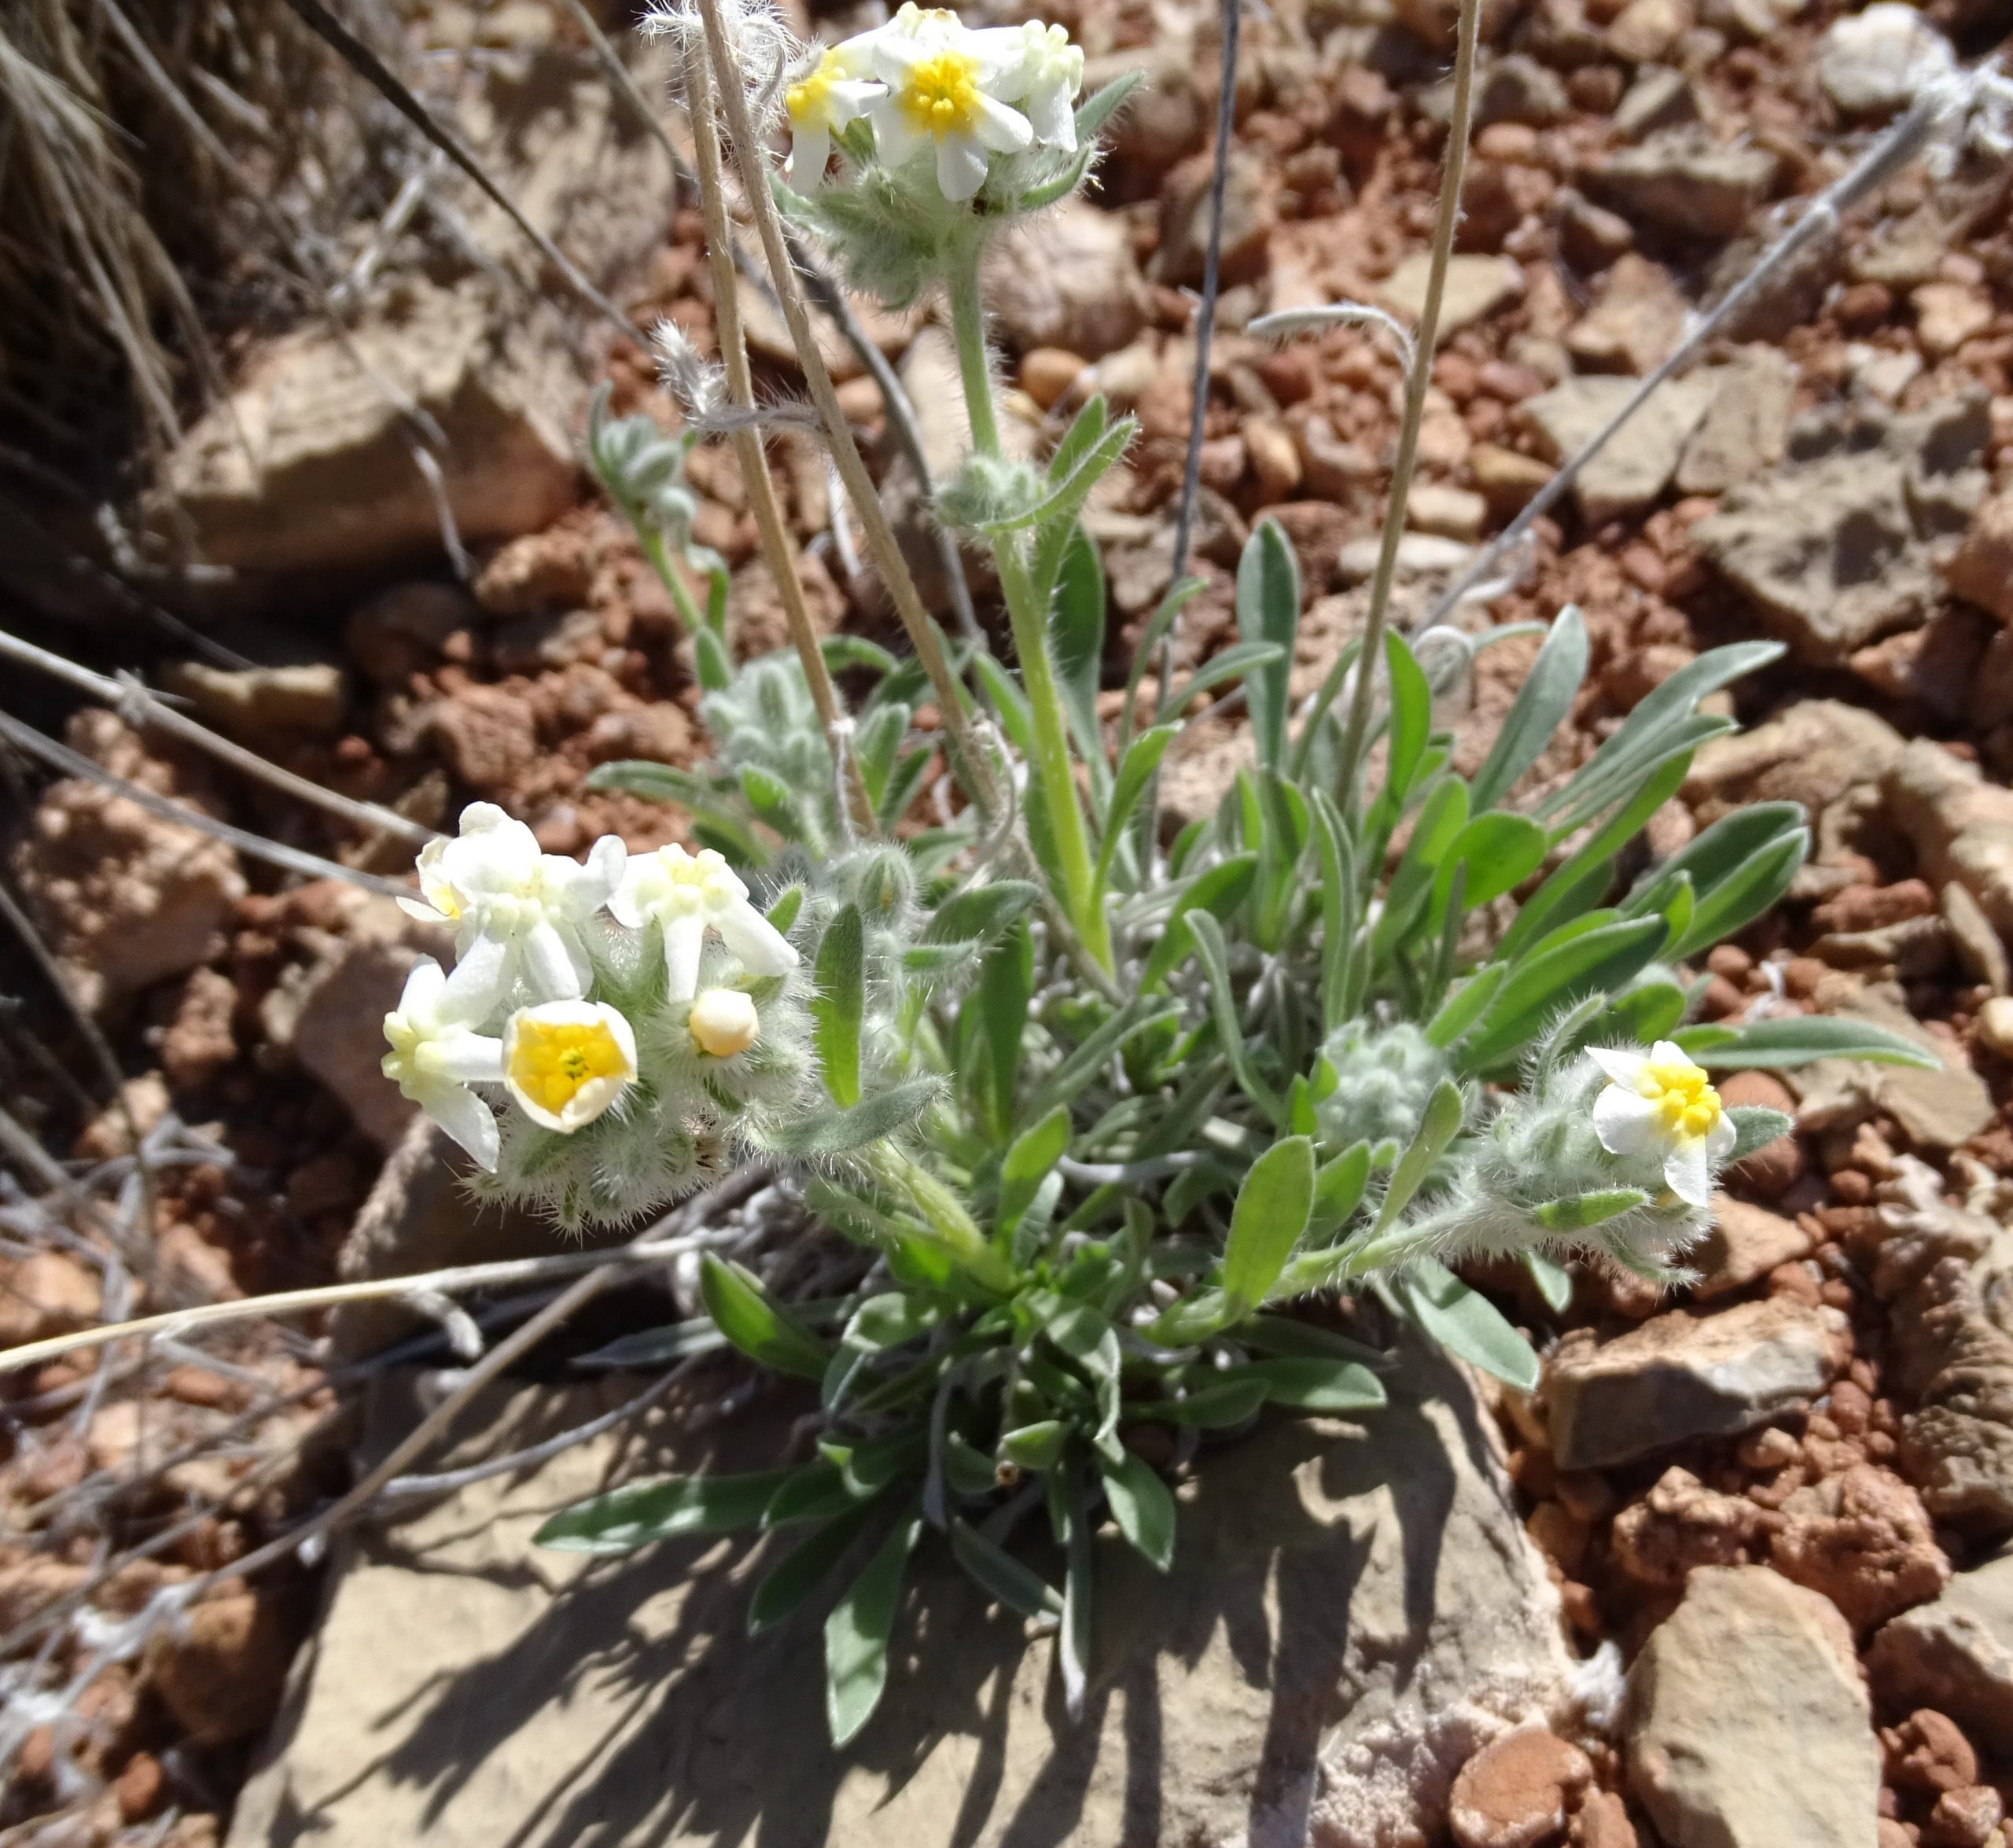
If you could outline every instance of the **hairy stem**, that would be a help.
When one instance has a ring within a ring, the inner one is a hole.
[[[830,675],[806,604],[758,429],[749,423],[735,429],[733,438],[764,553],[782,602],[786,622],[831,754],[844,804],[856,830],[870,835],[876,832],[876,818],[851,742],[852,723]],[[686,57],[687,98],[712,282],[718,341],[733,403],[742,410],[753,409],[752,377],[738,308],[711,75],[695,46]]]
[[[745,194],[787,326],[844,484],[892,601],[930,680],[955,769],[981,815],[990,820],[1003,807],[988,758],[970,724],[962,691],[936,626],[925,608],[848,425],[811,326],[802,282],[791,263],[770,186],[767,152],[753,123],[719,0],[697,0],[718,95]]]
[[[1107,970],[1112,961],[1109,926],[1102,908],[1092,905],[1093,870],[1065,718],[1049,646],[1047,622],[1019,535],[1003,533],[992,539],[992,548],[1006,602],[1034,728],[1037,775],[1065,885],[1062,903],[1093,957]],[[978,275],[979,241],[973,237],[949,266],[948,293],[955,340],[975,451],[995,461],[1003,455],[986,351]]]
[[[1374,690],[1383,654],[1389,608],[1417,457],[1419,435],[1431,374],[1446,274],[1458,226],[1472,114],[1472,96],[1481,0],[1461,0],[1448,145],[1432,244],[1427,285],[1417,332],[1416,350],[1407,377],[1398,447],[1353,691],[1344,731],[1338,788],[1345,802],[1350,802],[1367,739]],[[1315,736],[1342,684],[1347,657],[1338,654],[1317,695],[1295,746],[1294,774],[1304,776]]]
[[[672,560],[669,547],[663,535],[647,519],[638,517],[631,520],[642,550],[671,598],[680,624],[689,638],[705,624],[704,615]]]

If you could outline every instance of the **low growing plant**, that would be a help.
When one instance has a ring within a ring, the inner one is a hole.
[[[604,839],[581,864],[540,853],[527,829],[480,804],[420,864],[425,911],[458,930],[454,973],[421,963],[388,1029],[387,1070],[470,1152],[485,1190],[546,1206],[563,1226],[625,1220],[756,1160],[796,1176],[808,1213],[862,1253],[858,1282],[840,1301],[790,1304],[732,1263],[704,1261],[705,1321],[629,1347],[667,1355],[718,1337],[818,1396],[816,1454],[767,1471],[631,1484],[550,1520],[541,1544],[600,1554],[741,1526],[777,1530],[749,1614],[756,1631],[822,1598],[832,1736],[845,1743],[874,1710],[910,1554],[929,1534],[998,1601],[1054,1629],[1067,1705],[1080,1709],[1090,1662],[1092,1536],[1106,1521],[1165,1570],[1178,1526],[1167,1471],[1277,1410],[1370,1415],[1383,1400],[1378,1351],[1342,1331],[1334,1304],[1367,1293],[1459,1357],[1528,1390],[1538,1362],[1521,1334],[1450,1267],[1473,1255],[1514,1259],[1562,1306],[1565,1258],[1584,1255],[1661,1282],[1680,1277],[1721,1169],[1789,1128],[1779,1113],[1724,1106],[1711,1074],[1836,1055],[1919,1062],[1907,1044],[1849,1022],[1801,1017],[1693,1025],[1701,985],[1680,970],[1783,896],[1809,843],[1794,804],[1749,807],[1647,867],[1639,836],[1705,742],[1734,728],[1701,702],[1778,653],[1765,642],[1712,650],[1667,679],[1562,783],[1529,792],[1527,777],[1572,709],[1589,653],[1579,613],[1560,613],[1478,771],[1459,775],[1434,706],[1508,631],[1404,638],[1372,620],[1309,701],[1290,698],[1301,585],[1279,526],[1260,523],[1236,573],[1237,642],[1179,683],[1161,686],[1147,662],[1197,583],[1176,583],[1139,641],[1115,726],[1099,720],[1106,590],[1080,511],[1132,433],[1094,397],[1040,465],[1003,454],[976,277],[988,238],[1082,184],[1117,95],[1075,101],[1082,61],[1058,28],[982,31],[912,7],[769,83],[774,21],[739,22],[754,97],[780,90],[795,143],[776,197],[861,288],[892,304],[941,289],[956,333],[974,447],[936,508],[996,565],[1017,660],[963,659],[960,711],[918,732],[929,666],[848,638],[823,645],[823,668],[864,690],[834,749],[800,650],[712,676],[701,709],[717,753],[705,769],[612,764],[594,781],[683,804],[700,849],[633,856]],[[1214,812],[1161,842],[1155,779],[1198,694],[1235,683],[1249,712],[1253,757]],[[651,440],[598,422],[598,469],[642,534],[666,524],[636,485]],[[948,734],[980,742],[948,757],[970,798],[918,819]]]

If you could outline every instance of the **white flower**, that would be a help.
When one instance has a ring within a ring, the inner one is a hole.
[[[785,102],[791,131],[790,149],[786,167],[786,182],[793,190],[804,193],[822,182],[829,159],[833,135],[866,112],[870,105],[885,94],[885,86],[870,79],[863,35],[838,47],[823,50],[816,64],[786,90]]]
[[[1003,101],[1015,104],[1029,122],[1037,141],[1073,153],[1077,145],[1073,102],[1084,80],[1084,56],[1081,48],[1072,43],[1065,28],[1030,20],[1016,30],[1018,61],[994,87]]]
[[[1673,1193],[1691,1206],[1704,1208],[1709,1202],[1713,1173],[1735,1144],[1736,1132],[1706,1072],[1672,1041],[1660,1040],[1647,1055],[1638,1048],[1588,1048],[1588,1055],[1610,1080],[1595,1101],[1594,1127],[1603,1147],[1615,1155],[1660,1154],[1665,1181]]]
[[[511,1095],[533,1120],[548,1128],[570,1134],[602,1116],[637,1075],[636,1047],[633,1030],[624,1016],[606,1003],[564,999],[516,1011],[506,1022],[501,1044],[501,1073]]]
[[[867,109],[881,160],[896,167],[933,145],[937,184],[947,199],[958,203],[974,197],[987,178],[988,153],[1019,153],[1032,145],[1036,134],[1028,118],[1003,101],[1003,89],[1016,87],[1027,61],[1026,42],[1017,30],[980,33],[966,30],[948,13],[905,6],[892,24],[867,36],[873,72],[885,87]]]
[[[750,974],[779,977],[798,965],[798,952],[749,902],[748,889],[717,852],[706,849],[694,857],[677,845],[633,857],[609,907],[620,922],[638,930],[654,921],[661,929],[670,999],[690,1002],[696,993],[701,953],[707,927],[715,929]]]
[[[469,1018],[479,1018],[502,1000],[521,973],[535,994],[558,999],[583,996],[592,977],[581,928],[614,893],[622,877],[627,852],[619,837],[605,835],[594,843],[585,864],[542,852],[531,830],[493,804],[477,802],[463,811],[458,838],[432,841],[418,856],[418,867],[425,904],[403,898],[398,902],[412,916],[456,926],[457,965],[448,984],[454,1006]]]
[[[384,1073],[487,1171],[495,1171],[499,1142],[497,1124],[488,1105],[465,1087],[472,1083],[500,1082],[504,1076],[502,1042],[478,1033],[448,992],[450,983],[437,961],[422,957],[411,968],[396,1010],[385,1016],[384,1034],[392,1049],[381,1062]]]
[[[759,1014],[752,998],[742,990],[714,988],[701,993],[692,1003],[688,1018],[688,1029],[697,1049],[710,1057],[725,1058],[746,1051],[754,1044],[759,1034]]]

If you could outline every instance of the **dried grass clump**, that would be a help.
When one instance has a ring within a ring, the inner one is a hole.
[[[316,136],[341,129],[342,110],[319,108],[343,77],[282,0],[0,0],[0,440],[61,469],[117,436],[128,418],[144,445],[157,450],[179,431],[191,380],[208,389],[216,372],[204,326],[218,324],[217,303],[197,294],[255,280],[273,240],[269,204],[303,180],[326,182],[332,165]]]

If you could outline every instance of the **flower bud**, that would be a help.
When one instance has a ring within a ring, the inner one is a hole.
[[[757,1040],[760,1023],[756,1005],[749,996],[739,989],[714,988],[701,992],[692,1003],[687,1025],[694,1042],[703,1054],[723,1059],[747,1051]]]

